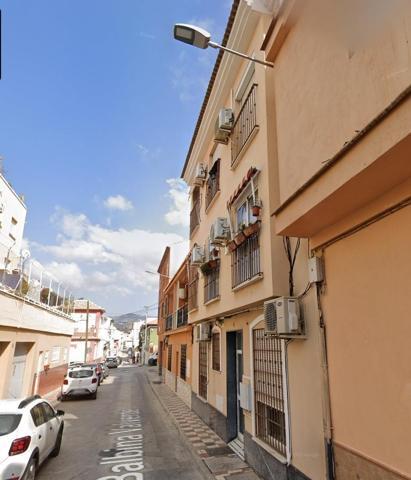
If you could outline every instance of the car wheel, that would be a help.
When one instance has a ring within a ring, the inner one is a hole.
[[[36,477],[37,463],[36,459],[34,457],[32,458],[31,458],[28,465],[27,464],[26,472],[24,476],[24,480],[35,480]]]
[[[53,450],[50,455],[52,457],[56,457],[59,455],[62,441],[63,429],[64,428],[61,428],[56,439],[56,442]]]

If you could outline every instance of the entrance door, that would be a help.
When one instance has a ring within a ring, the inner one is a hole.
[[[30,344],[22,342],[17,342],[16,345],[12,364],[10,381],[8,390],[8,394],[9,398],[18,398],[22,396],[22,393],[24,378],[27,356],[29,349]]]
[[[179,373],[179,352],[177,349],[176,354],[176,360],[175,377],[175,391],[177,392],[178,377]]]
[[[236,333],[236,380],[237,402],[237,435],[240,440],[243,441],[244,427],[244,414],[243,410],[240,405],[240,383],[242,382],[243,370],[243,334],[241,330]]]

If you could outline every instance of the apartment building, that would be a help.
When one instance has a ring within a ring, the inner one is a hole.
[[[330,416],[327,428],[333,447],[336,479],[411,479],[410,352],[408,341],[411,334],[409,290],[411,225],[411,164],[409,157],[411,142],[411,10],[408,2],[350,2],[350,8],[344,9],[343,2],[300,2],[284,0],[279,14],[273,18],[261,46],[268,60],[274,62],[274,74],[267,78],[266,88],[271,119],[270,160],[277,171],[269,183],[276,197],[270,207],[276,234],[309,239],[309,254],[322,257],[326,280],[317,293],[326,334],[329,370]]]
[[[191,370],[192,348],[192,326],[188,324],[188,276],[189,272],[187,258],[182,263],[174,275],[170,278],[170,248],[167,246],[158,269],[160,277],[159,304],[159,345],[160,353],[158,362],[160,371],[164,377],[164,382],[174,391],[190,406],[191,402]]]
[[[315,285],[309,282],[307,240],[278,236],[272,214],[278,199],[278,170],[274,155],[277,146],[273,91],[275,72],[271,69],[220,51],[217,59],[199,116],[182,174],[191,191],[190,238],[190,253],[188,277],[188,323],[194,327],[191,376],[192,395],[191,408],[226,441],[243,456],[263,478],[325,479],[327,475],[327,451],[329,447],[324,430],[326,408],[323,377],[323,345]],[[233,4],[223,42],[229,48],[263,59],[261,48],[272,25],[277,2],[259,2],[236,0]],[[304,324],[304,333],[288,340],[271,334],[266,327],[265,303],[282,296],[297,296]]]
[[[74,301],[74,310],[71,316],[75,322],[74,331],[70,347],[70,361],[83,361],[92,362],[102,360],[109,348],[109,328],[111,321],[109,318],[104,316],[105,310],[104,308],[87,299],[79,299]],[[86,342],[87,338],[87,356],[85,356]],[[89,333],[86,335],[87,329]]]
[[[68,352],[74,323],[69,315],[72,307],[72,299],[63,285],[47,273],[42,265],[32,260],[28,251],[21,252],[26,214],[26,206],[4,177],[0,174],[0,398],[17,398],[37,393],[46,396],[56,397],[61,387],[68,364]]]

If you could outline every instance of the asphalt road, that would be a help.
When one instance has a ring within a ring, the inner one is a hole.
[[[110,370],[110,377],[99,387],[97,400],[86,399],[65,401],[57,406],[65,411],[65,428],[61,451],[58,457],[47,460],[38,472],[38,480],[177,480],[202,480],[211,478],[202,462],[190,449],[184,438],[166,413],[153,392],[142,368],[137,366],[126,366]]]

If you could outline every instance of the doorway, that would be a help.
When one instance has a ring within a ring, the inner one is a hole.
[[[243,331],[227,332],[227,411],[228,431],[229,441],[238,438],[242,443],[244,431],[244,413],[240,403],[240,384],[242,380],[243,372]]]
[[[11,375],[8,390],[8,398],[17,398],[22,397],[25,372],[26,369],[27,357],[31,344],[26,342],[17,342],[15,348],[12,364],[11,371]]]

